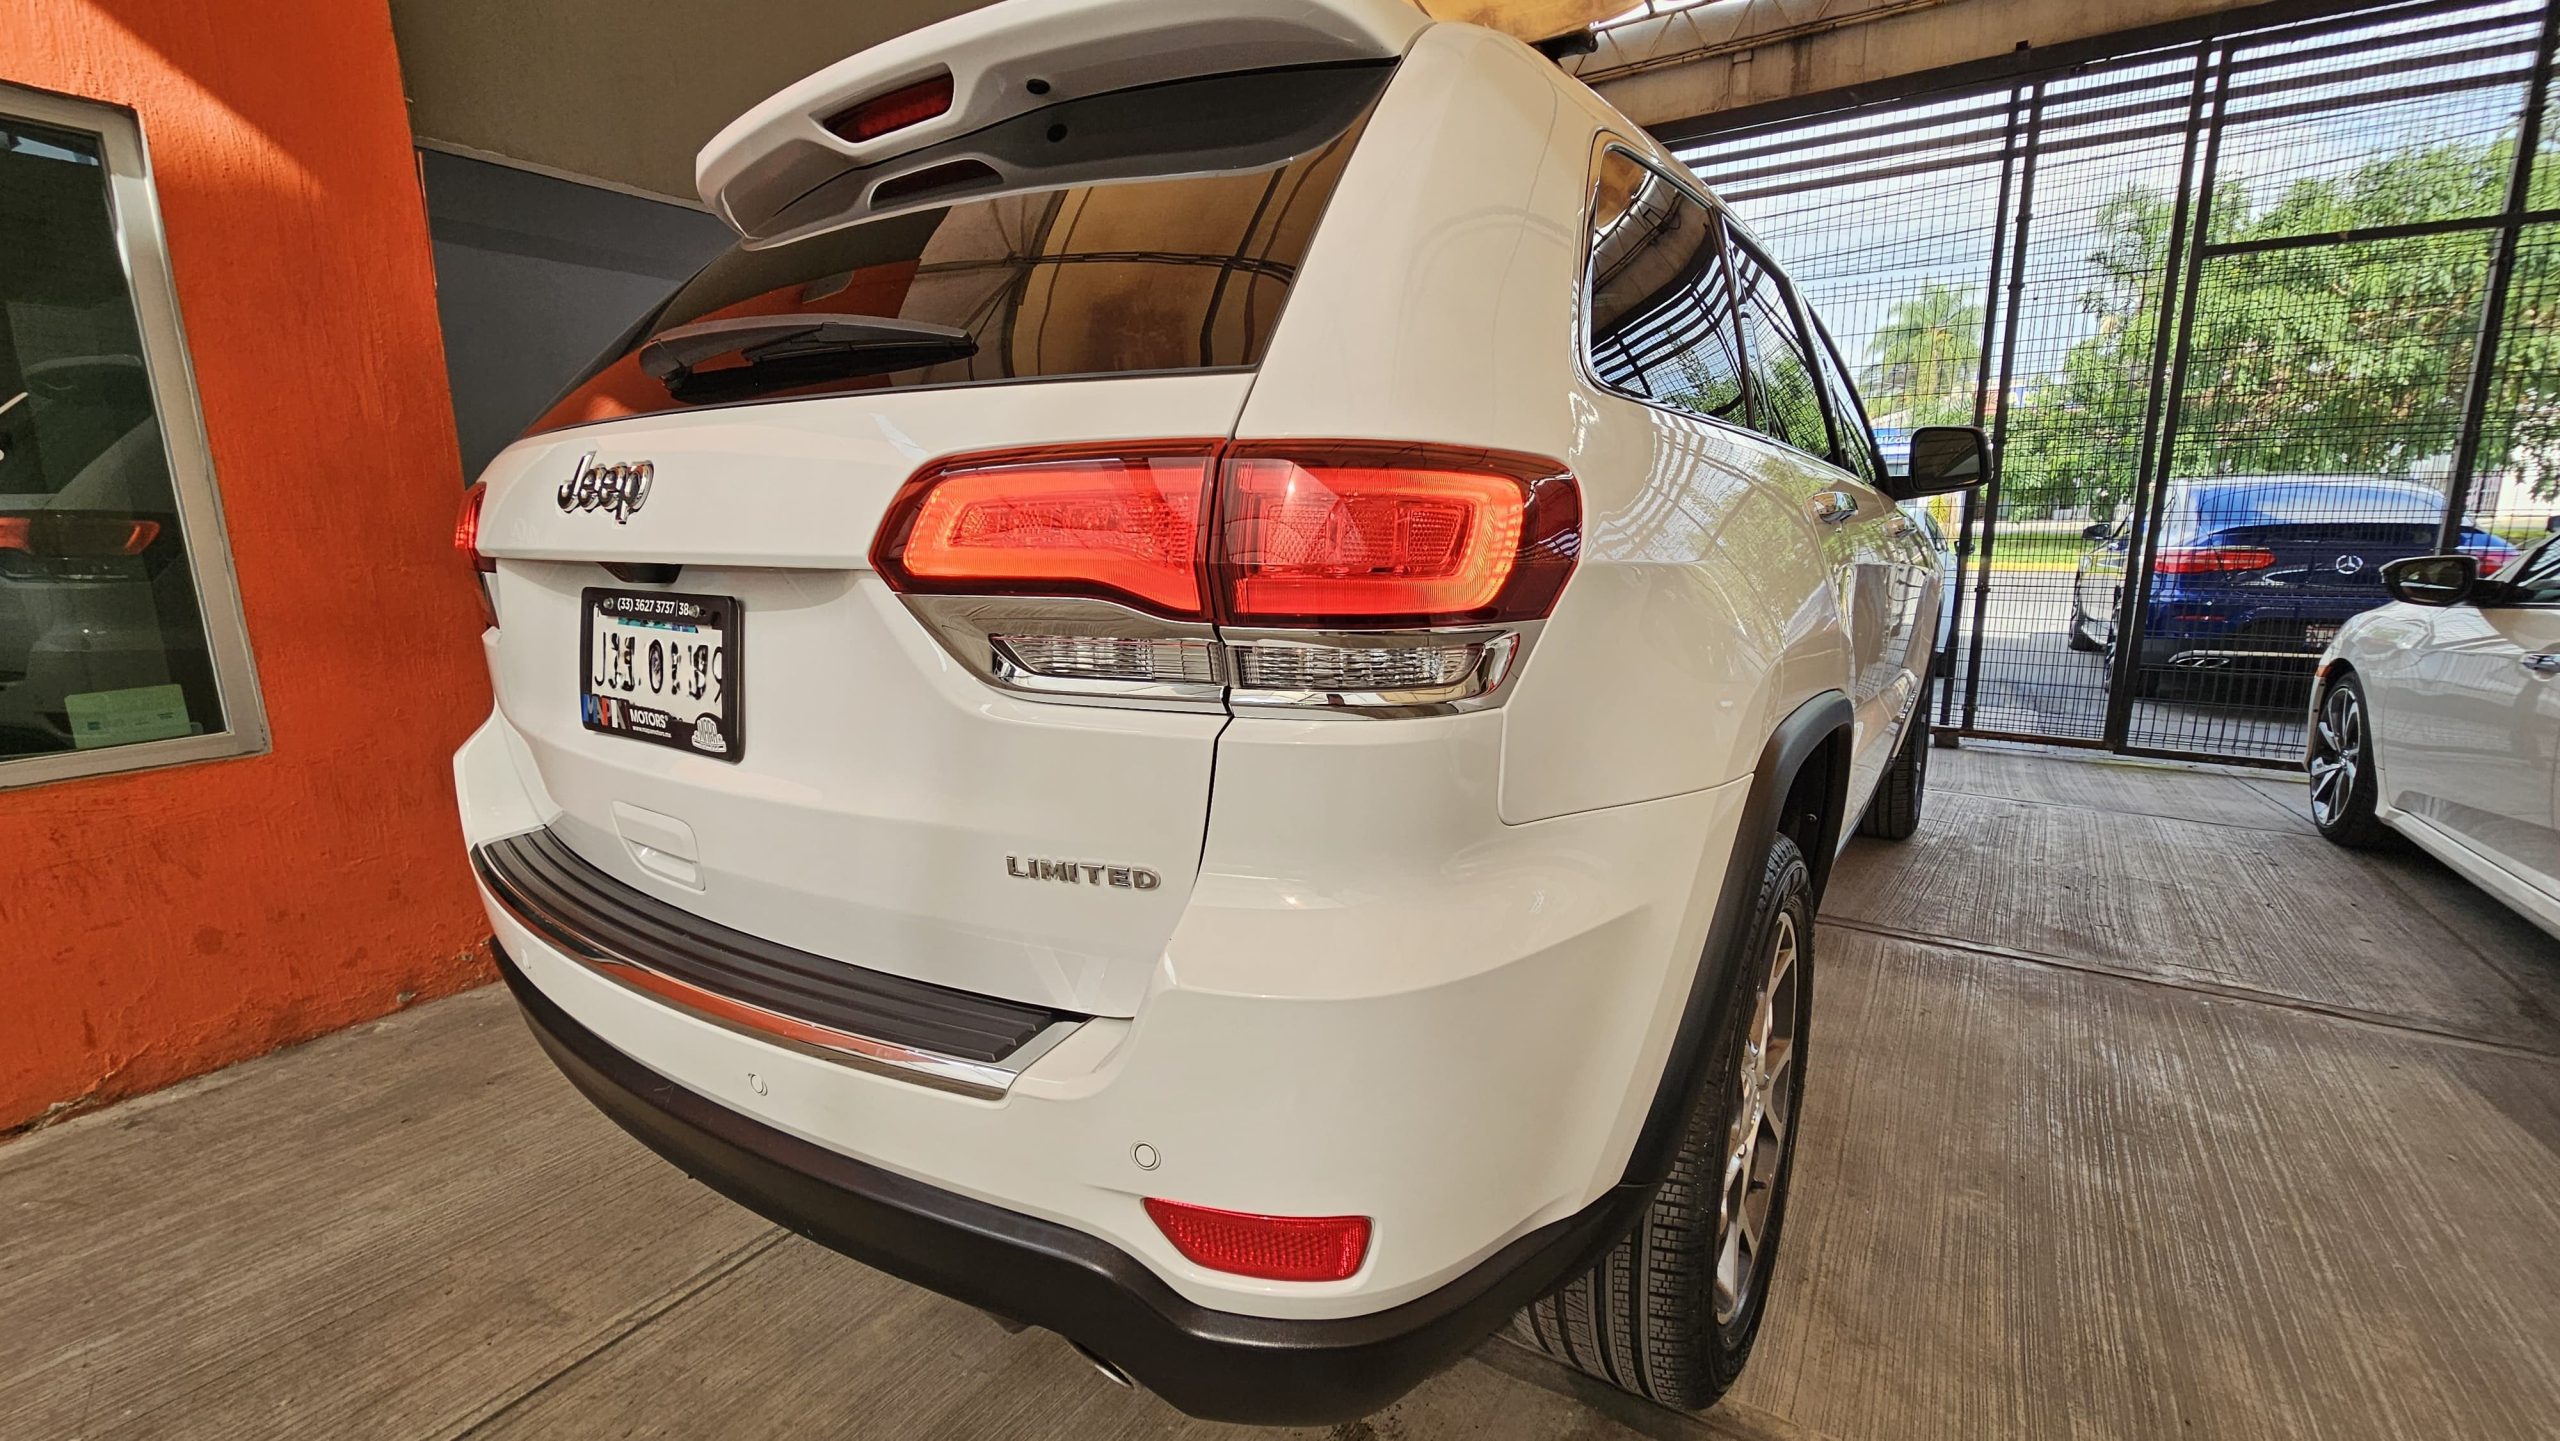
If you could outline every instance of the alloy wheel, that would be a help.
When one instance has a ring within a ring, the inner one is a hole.
[[[1737,1070],[1739,1093],[1729,1134],[1719,1212],[1714,1280],[1714,1316],[1719,1325],[1729,1324],[1745,1310],[1766,1272],[1772,1205],[1792,1126],[1793,1078],[1802,1014],[1798,960],[1801,943],[1792,911],[1777,912]]]
[[[2314,725],[2309,765],[2312,810],[2315,821],[2324,826],[2334,825],[2344,814],[2356,789],[2363,758],[2363,721],[2358,697],[2351,688],[2341,683],[2328,692]]]

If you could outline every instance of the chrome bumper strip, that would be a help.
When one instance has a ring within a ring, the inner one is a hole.
[[[509,844],[540,836],[554,847],[561,844],[546,832],[532,832],[472,848],[471,861],[480,882],[497,905],[535,936],[596,975],[630,991],[731,1032],[823,1060],[978,1099],[1001,1099],[1023,1071],[1080,1026],[1083,1018],[1056,1013],[1034,1033],[992,1060],[957,1056],[796,1016],[706,985],[700,979],[676,973],[683,968],[638,953],[645,948],[610,940],[555,903],[547,903],[510,864]],[[1033,1009],[985,997],[990,1010],[1012,1020]],[[622,885],[598,872],[590,883]],[[944,990],[912,981],[921,990]],[[808,957],[830,967],[844,964]]]

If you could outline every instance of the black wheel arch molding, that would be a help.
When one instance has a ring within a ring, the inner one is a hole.
[[[1817,913],[1849,811],[1850,738],[1854,732],[1854,708],[1845,694],[1834,689],[1803,702],[1773,730],[1754,769],[1715,902],[1715,908],[1666,1064],[1619,1186],[1649,1197],[1674,1164],[1687,1109],[1699,1092],[1729,978],[1747,943],[1766,837],[1786,832],[1804,854]],[[1820,808],[1810,816],[1788,813],[1795,804],[1818,797]],[[1800,796],[1798,782],[1810,780],[1818,789],[1816,797]]]

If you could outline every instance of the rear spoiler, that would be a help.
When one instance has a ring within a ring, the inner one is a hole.
[[[1407,0],[1002,0],[900,36],[810,75],[748,111],[710,140],[697,158],[697,186],[705,202],[753,244],[772,244],[869,215],[1060,184],[1015,145],[1002,154],[974,154],[968,138],[1008,120],[1078,99],[1205,76],[1395,59],[1432,20]]]

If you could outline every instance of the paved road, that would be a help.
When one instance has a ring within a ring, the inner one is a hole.
[[[2067,644],[2072,577],[2069,572],[1993,571],[1990,576],[1973,721],[1974,728],[2058,739],[2096,740],[2102,736],[2107,705],[2109,656],[2072,651]],[[2129,737],[2135,746],[2200,754],[2290,760],[2301,754],[2306,692],[2300,683],[2236,677],[2183,677],[2178,689],[2160,699],[2136,702]],[[1965,675],[1974,627],[1978,574],[1967,579],[1955,674]],[[1960,688],[1954,700],[1960,717],[1965,698]]]

